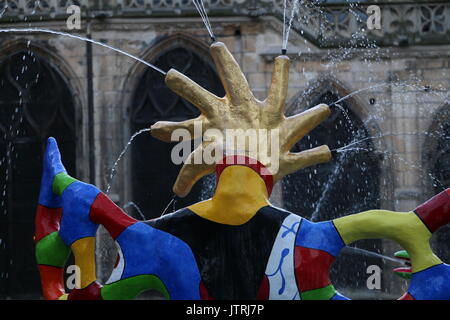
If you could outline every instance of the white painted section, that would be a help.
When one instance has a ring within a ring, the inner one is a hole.
[[[109,284],[120,280],[124,270],[125,265],[125,261],[123,255],[120,245],[119,246],[116,242],[118,249],[119,258],[119,262],[118,264],[114,269],[110,277],[106,283],[107,284]]]
[[[291,214],[285,218],[275,241],[266,269],[266,275],[269,281],[270,287],[269,299],[274,300],[300,300],[300,296],[298,290],[295,278],[294,262],[294,250],[296,237],[300,224],[302,218],[293,214]]]

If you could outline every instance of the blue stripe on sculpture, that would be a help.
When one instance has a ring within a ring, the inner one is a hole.
[[[408,291],[416,300],[446,300],[450,299],[450,265],[444,264],[440,264],[413,274]]]
[[[53,185],[54,177],[58,174],[66,171],[61,161],[61,157],[58,148],[56,140],[51,137],[47,141],[47,145],[46,150],[44,155],[43,168],[43,173],[41,183],[40,193],[39,198],[39,204],[46,207],[51,208],[61,208],[61,197],[57,196],[53,193]]]
[[[116,240],[120,244],[125,262],[125,267],[121,279],[123,279],[144,274],[152,274],[157,275],[162,280],[170,295],[171,299],[177,300],[200,299],[199,288],[201,278],[195,258],[189,246],[181,240],[167,233],[154,228],[144,223],[138,222],[124,230]]]
[[[100,192],[95,186],[78,181],[69,185],[65,190],[61,196],[63,204],[63,209],[61,223],[61,227],[59,234],[66,245],[70,245],[75,241],[85,237],[95,237],[98,225],[91,222],[89,215],[91,206],[97,196]]]
[[[300,227],[297,237],[296,241],[296,245],[307,248],[321,250],[327,252],[332,255],[336,257],[340,251],[345,245],[342,240],[340,236],[334,226],[332,222],[328,221],[326,222],[314,223],[304,219]]]
[[[341,293],[336,292],[336,294],[330,299],[333,300],[349,300],[348,298],[340,294]]]

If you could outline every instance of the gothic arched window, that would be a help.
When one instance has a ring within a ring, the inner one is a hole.
[[[331,162],[310,167],[299,171],[286,177],[283,181],[283,202],[285,208],[315,222],[334,219],[342,216],[367,210],[379,208],[379,167],[377,157],[374,153],[374,147],[369,134],[362,121],[355,115],[344,101],[339,104],[342,110],[334,106],[330,117],[299,142],[293,151],[298,151],[312,148],[326,144],[332,150],[338,149],[356,142],[352,147],[352,151],[335,154]],[[379,260],[362,256],[355,251],[341,254],[338,258],[332,269],[331,277],[336,287],[346,293],[353,291],[367,289],[364,281],[354,281],[358,277],[363,280],[367,278],[367,266],[373,264],[381,265]],[[331,92],[326,92],[313,101],[311,107],[321,103],[331,105],[340,98]],[[381,242],[377,240],[366,240],[357,242],[357,247],[377,252],[381,249]],[[356,296],[349,294],[352,298]]]
[[[60,75],[42,58],[32,51],[19,51],[0,61],[0,296],[19,297],[34,297],[40,295],[40,285],[34,255],[34,246],[32,239],[34,232],[34,218],[38,199],[42,167],[42,157],[47,137],[54,136],[58,141],[67,170],[75,176],[75,112],[71,93]]]
[[[439,131],[437,144],[434,156],[434,165],[432,170],[432,174],[436,181],[433,181],[433,185],[436,193],[443,191],[446,188],[450,187],[450,123],[448,120],[448,114],[447,116],[447,121],[444,121]]]
[[[450,108],[447,106],[448,110],[442,114],[440,114],[439,121],[440,123],[439,128],[432,133],[432,137],[437,139],[433,152],[429,157],[432,164],[431,173],[433,180],[434,193],[437,194],[450,187]],[[433,235],[432,242],[433,248],[438,256],[446,263],[450,263],[450,226],[448,225],[441,228]]]
[[[132,146],[132,175],[133,201],[141,210],[146,218],[159,217],[173,196],[172,188],[181,166],[172,164],[171,151],[174,145],[163,142],[153,138],[150,134],[143,134],[138,136]],[[197,117],[200,113],[194,106],[174,93],[165,85],[163,75],[149,69],[143,76],[135,93],[134,102],[131,118],[131,127],[132,133],[144,128],[148,128],[156,122],[161,120],[170,121],[180,121]],[[156,59],[155,64],[164,71],[174,68],[186,75],[203,87],[219,96],[224,96],[224,90],[212,66],[201,58],[197,53],[182,47],[177,47],[166,52]],[[202,184],[207,185],[205,178],[198,183],[187,197],[176,204],[176,209],[199,201],[202,197]]]

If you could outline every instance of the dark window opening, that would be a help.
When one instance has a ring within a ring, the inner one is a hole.
[[[33,238],[34,232],[34,219],[38,199],[42,167],[42,157],[47,138],[52,136],[57,139],[65,165],[70,174],[75,175],[76,162],[75,153],[76,140],[75,131],[75,113],[72,96],[67,86],[59,74],[43,59],[31,51],[23,51],[10,55],[0,63],[0,297],[23,298],[35,298],[40,296],[40,282],[35,259]]]
[[[434,136],[438,137],[438,142],[431,159],[434,159],[434,164],[432,170],[433,184],[435,195],[450,187],[450,122],[443,120],[443,124],[440,128],[439,132]],[[450,263],[450,225],[446,225],[435,232],[432,238],[432,246],[435,253],[446,263]],[[449,112],[446,116],[448,120]]]

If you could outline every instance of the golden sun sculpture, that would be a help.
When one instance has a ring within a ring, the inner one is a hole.
[[[180,122],[159,121],[151,127],[151,133],[154,137],[166,142],[172,142],[172,133],[178,129],[185,129],[189,131],[193,139],[200,138],[195,135],[194,126],[201,124],[202,135],[209,129],[215,129],[222,134],[212,134],[201,142],[198,146],[187,158],[181,170],[173,187],[174,193],[180,197],[186,196],[196,182],[204,176],[213,173],[217,163],[196,163],[193,159],[204,154],[205,150],[225,145],[226,129],[254,129],[257,133],[261,129],[278,131],[278,143],[279,147],[277,159],[278,163],[276,172],[271,172],[274,184],[287,175],[305,167],[331,160],[331,152],[326,145],[296,153],[290,152],[294,145],[329,116],[331,112],[329,106],[322,104],[291,117],[285,117],[284,112],[289,82],[290,59],[284,55],[278,56],[275,60],[274,69],[267,99],[260,101],[253,95],[246,78],[239,65],[225,45],[220,42],[215,42],[209,48],[226,93],[224,97],[219,97],[208,91],[181,73],[173,69],[168,72],[165,80],[167,85],[170,89],[196,106],[201,112],[200,117]],[[254,151],[253,146],[248,143],[242,143],[236,146],[240,153],[255,158],[270,171],[273,159],[266,151],[271,149],[267,146]],[[234,150],[226,150],[226,155],[230,155]],[[262,137],[257,137],[260,142]]]

